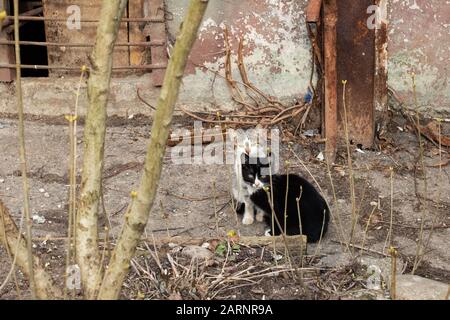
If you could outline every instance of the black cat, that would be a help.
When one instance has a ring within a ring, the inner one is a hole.
[[[299,211],[301,219],[301,233],[307,236],[307,242],[317,242],[327,231],[330,216],[329,209],[324,199],[314,187],[305,179],[295,174],[283,175],[270,175],[269,168],[269,164],[267,159],[254,159],[247,156],[249,155],[242,155],[246,158],[242,162],[242,171],[243,179],[247,186],[250,192],[250,199],[256,210],[264,212],[264,219],[272,232],[272,207],[275,214],[274,229],[275,235],[279,235],[286,230],[286,235],[295,235],[300,234]],[[285,227],[285,210],[286,212],[286,228]],[[301,199],[299,201],[297,207],[297,199]],[[273,196],[273,206],[271,206],[272,200]],[[287,188],[287,198],[286,193]]]

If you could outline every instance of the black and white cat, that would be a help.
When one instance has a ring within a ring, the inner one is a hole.
[[[244,154],[255,158],[264,157],[265,153],[263,146],[257,142],[256,133],[246,132],[242,136],[234,135],[235,142],[234,159],[234,171],[232,187],[233,196],[236,201],[236,210],[238,214],[243,214],[242,223],[248,225],[253,223],[256,215],[256,220],[260,222],[263,221],[263,212],[259,210],[251,203],[250,194],[254,192],[254,188],[250,185],[244,182],[242,172],[242,159]]]
[[[329,209],[324,199],[314,187],[305,179],[295,174],[283,175],[281,174],[271,175],[269,171],[269,163],[268,158],[255,158],[243,153],[241,156],[241,165],[242,179],[248,190],[250,203],[245,202],[246,210],[255,208],[262,217],[272,231],[272,211],[274,212],[276,219],[274,223],[274,231],[275,235],[279,235],[285,231],[287,235],[293,235],[302,234],[307,235],[307,242],[317,242],[327,231],[329,220]],[[251,208],[246,209],[249,203]],[[285,211],[286,213],[286,226],[285,223]],[[260,216],[258,220],[262,220]]]

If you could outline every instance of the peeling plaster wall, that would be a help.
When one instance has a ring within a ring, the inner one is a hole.
[[[311,60],[310,45],[305,26],[305,11],[307,0],[294,1],[290,0],[246,0],[240,1],[210,0],[209,5],[199,32],[199,36],[191,54],[190,61],[180,94],[180,102],[196,109],[209,108],[215,108],[228,109],[233,107],[227,84],[223,78],[198,66],[203,65],[224,75],[224,67],[225,55],[223,30],[226,25],[229,31],[232,54],[232,73],[235,80],[241,81],[237,64],[237,49],[240,36],[244,38],[244,62],[246,66],[249,79],[260,89],[267,94],[274,96],[286,102],[292,102],[302,96],[307,90],[311,68]],[[185,13],[189,0],[166,0],[167,10],[173,14],[173,20],[169,24],[170,36],[174,38]]]
[[[288,104],[302,98],[308,87],[311,68],[310,45],[305,26],[305,10],[308,0],[210,0],[209,6],[193,49],[183,82],[178,103],[192,110],[225,110],[234,108],[225,79],[199,66],[205,66],[224,75],[224,48],[223,27],[228,26],[232,48],[233,78],[240,81],[236,58],[239,38],[245,39],[244,60],[250,80],[260,89]],[[388,44],[388,84],[394,88],[409,106],[414,106],[410,74],[413,70],[416,74],[418,103],[421,111],[430,116],[450,117],[450,0],[388,0],[389,37]],[[78,77],[39,79],[23,78],[24,101],[27,113],[43,115],[59,115],[67,113],[73,106]],[[140,87],[142,93],[150,103],[155,104],[160,90],[151,85],[150,74],[116,78],[112,80],[108,109],[108,113],[123,116],[136,113],[148,114],[153,112],[139,100],[135,88]],[[190,0],[165,0],[167,9],[173,16],[167,24],[171,41],[175,38]],[[16,113],[14,87],[3,82],[0,86],[0,112]],[[84,114],[87,101],[84,93],[80,100],[80,113]]]
[[[389,85],[394,88],[409,106],[414,107],[414,101],[412,93],[412,85],[411,72],[416,73],[417,97],[420,110],[426,114],[433,116],[450,116],[450,0],[389,0],[389,9],[388,80]]]

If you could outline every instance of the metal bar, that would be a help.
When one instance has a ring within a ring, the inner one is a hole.
[[[35,65],[20,65],[21,68],[24,69],[57,70],[68,71],[81,70],[80,67],[73,67],[57,66]],[[116,70],[125,70],[142,69],[146,70],[151,69],[164,69],[168,66],[165,64],[152,64],[148,65],[125,66],[123,66],[114,67],[111,69]],[[16,68],[16,64],[0,64],[0,68]]]
[[[39,14],[43,13],[43,7],[39,7],[22,13],[21,16],[24,17],[31,16],[35,16]],[[14,23],[13,18],[13,16],[9,16],[12,18],[10,19],[5,19],[2,24],[4,28],[5,27]]]
[[[375,57],[374,102],[375,109],[383,110],[381,117],[382,118],[381,125],[385,126],[387,124],[389,112],[388,111],[388,96],[387,81],[388,77],[387,66],[388,59],[387,58],[388,33],[386,20],[381,19],[380,26],[375,29]],[[381,11],[382,18],[387,18],[387,0],[376,0],[376,4]]]
[[[93,44],[81,43],[68,43],[46,42],[24,41],[19,41],[20,46],[21,45],[44,46],[72,47],[93,47]],[[159,40],[144,42],[132,42],[120,43],[116,43],[115,46],[133,46],[142,47],[161,46],[165,46],[165,41]],[[0,40],[0,45],[14,45],[15,43],[14,41],[4,40]]]
[[[325,95],[323,113],[323,126],[325,133],[326,142],[325,147],[328,161],[333,162],[335,158],[337,142],[337,121],[338,117],[337,110],[337,55],[336,45],[337,41],[337,34],[336,30],[337,20],[337,0],[324,0],[324,64],[325,74],[324,78],[325,84]]]
[[[21,15],[23,16],[19,16],[19,21],[48,21],[65,22],[68,20],[65,18],[41,17],[25,16]],[[136,22],[145,22],[160,23],[164,23],[164,19],[162,18],[153,18],[146,17],[142,18],[122,18],[121,23]],[[90,23],[99,22],[99,20],[97,19],[80,19],[80,22],[85,23]],[[15,18],[12,16],[7,16],[5,19],[6,23],[9,19],[11,19]]]

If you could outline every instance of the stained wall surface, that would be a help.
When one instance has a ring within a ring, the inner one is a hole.
[[[191,54],[180,95],[179,102],[192,110],[226,110],[236,107],[232,102],[227,84],[223,77],[225,57],[224,28],[229,29],[233,79],[242,82],[237,65],[237,53],[239,38],[244,38],[244,61],[250,81],[264,92],[288,104],[303,99],[309,85],[311,68],[311,56],[310,45],[305,26],[305,11],[308,0],[211,0],[199,32],[198,39]],[[449,80],[450,32],[450,0],[388,0],[388,83],[409,106],[413,107],[411,72],[416,74],[418,104],[421,111],[433,116],[450,117],[450,84]],[[64,114],[74,101],[73,84],[77,81],[67,78],[24,79],[24,100],[28,103],[26,107],[29,113]],[[109,113],[121,115],[138,112],[150,113],[151,109],[143,106],[136,94],[136,88],[142,88],[149,102],[155,102],[159,90],[152,86],[147,74],[113,79]],[[168,40],[173,43],[190,0],[166,0]],[[0,94],[4,97],[0,102],[0,111],[15,112],[14,93],[10,84],[0,84]],[[80,103],[82,111],[86,103],[83,99]],[[57,95],[53,89],[58,88]],[[368,19],[372,13],[367,13]]]

